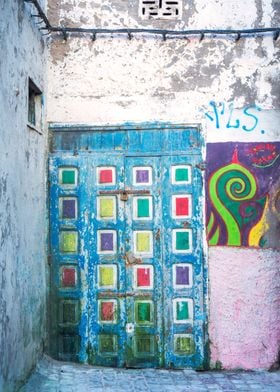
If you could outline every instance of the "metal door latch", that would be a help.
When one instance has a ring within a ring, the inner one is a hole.
[[[123,201],[127,201],[128,199],[128,193],[125,191],[123,191],[120,195],[120,200]]]
[[[120,200],[123,201],[128,201],[129,194],[130,195],[150,195],[150,191],[148,190],[134,190],[126,189],[122,190],[118,189],[116,190],[107,190],[101,191],[100,190],[99,195],[120,195]]]

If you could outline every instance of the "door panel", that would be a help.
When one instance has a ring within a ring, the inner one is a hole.
[[[126,157],[125,162],[125,188],[132,192],[129,196],[125,206],[125,217],[126,225],[125,240],[127,259],[127,293],[132,293],[127,298],[127,366],[139,366],[144,367],[161,366],[163,360],[162,351],[162,253],[160,237],[161,217],[160,179],[161,175],[160,165],[161,161],[159,157]]]
[[[165,310],[164,325],[166,347],[165,354],[165,362],[167,367],[199,367],[202,362],[203,355],[204,323],[203,276],[202,247],[202,201],[201,197],[202,189],[202,180],[200,171],[197,167],[200,158],[196,155],[182,156],[163,157],[164,176],[162,186],[163,223],[165,228],[165,233],[163,247],[164,271],[164,298]]]
[[[85,246],[90,240],[89,233],[86,229],[88,225],[88,204],[90,176],[88,170],[88,160],[86,156],[74,157],[55,156],[50,159],[50,220],[51,224],[50,239],[52,270],[51,268],[51,324],[50,337],[52,353],[60,359],[69,360],[83,360],[86,356],[86,350],[88,330],[87,316],[88,312],[87,291],[84,284],[86,267],[88,260],[88,254]]]
[[[88,202],[89,210],[91,212],[88,230],[90,234],[90,239],[87,245],[89,256],[87,282],[88,286],[89,322],[88,350],[90,354],[90,362],[93,364],[109,366],[123,366],[125,358],[126,335],[125,331],[126,319],[126,276],[124,254],[124,203],[121,199],[118,190],[123,188],[124,174],[124,161],[123,156],[117,155],[104,156],[104,154],[96,154],[91,160],[89,170],[92,174],[91,181],[91,190]]]

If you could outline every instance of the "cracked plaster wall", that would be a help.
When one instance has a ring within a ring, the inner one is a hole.
[[[48,121],[62,123],[112,124],[125,122],[166,121],[179,123],[200,124],[208,142],[233,141],[279,141],[280,100],[279,73],[280,40],[274,42],[271,36],[252,38],[242,38],[236,43],[234,37],[211,39],[207,37],[201,42],[196,38],[169,40],[148,36],[136,36],[130,41],[125,37],[99,37],[93,42],[90,36],[80,37],[70,36],[66,41],[54,35],[50,42],[49,71]],[[257,290],[249,286],[246,295],[246,306],[240,307],[241,319],[245,320],[258,305],[259,314],[256,320],[267,318],[274,320],[270,325],[252,320],[248,323],[243,322],[246,333],[234,333],[236,327],[230,315],[230,306],[233,301],[243,301],[245,281],[236,282],[234,291],[229,283],[233,269],[258,280],[258,287],[276,287],[273,279],[279,264],[279,252],[230,248],[224,250],[228,257],[222,257],[220,248],[211,248],[208,259],[210,271],[210,344],[212,365],[219,360],[224,367],[269,368],[277,359],[279,344],[279,329],[272,332],[280,312],[273,304],[278,293],[273,289],[266,291],[263,301],[256,294]],[[137,27],[177,29],[222,28],[246,28],[279,26],[279,1],[244,0],[232,1],[213,0],[203,1],[190,0],[184,2],[183,21],[143,21],[138,18],[138,1],[79,1],[51,0],[49,4],[48,12],[51,22],[56,25],[109,28]],[[210,110],[210,101],[225,105],[226,113],[221,119],[219,126],[204,115]],[[245,123],[244,110],[248,105],[257,107],[255,113],[259,124],[251,131],[245,131],[243,126],[250,128],[251,123]],[[227,128],[231,103],[233,108],[232,120],[240,119],[240,127]],[[260,334],[266,335],[265,342],[268,354],[263,356],[260,347]],[[256,350],[251,340],[249,346],[246,342],[250,334],[256,338]],[[269,268],[269,273],[262,274],[262,268]],[[251,348],[250,352],[244,351],[244,347]]]
[[[31,7],[22,1],[14,0],[0,0],[0,131],[1,135],[0,152],[0,308],[0,391],[6,392],[15,391],[31,371],[42,353],[46,327],[46,217],[46,190],[45,165],[47,141],[46,132],[41,135],[27,128],[28,77],[31,77],[41,90],[45,92],[46,59],[45,48],[40,33],[30,17]]]

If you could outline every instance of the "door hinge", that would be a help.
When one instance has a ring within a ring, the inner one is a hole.
[[[204,162],[202,162],[196,165],[196,167],[202,171],[204,171],[206,168],[206,163]]]
[[[156,240],[159,241],[160,239],[161,233],[160,228],[158,228],[156,233],[155,236]]]

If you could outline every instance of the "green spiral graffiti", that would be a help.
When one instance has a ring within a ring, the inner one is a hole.
[[[232,163],[219,169],[213,174],[209,182],[209,192],[210,198],[217,212],[222,218],[226,228],[227,234],[227,245],[237,246],[241,246],[241,233],[240,228],[242,219],[239,212],[240,203],[246,200],[250,200],[255,196],[257,187],[256,180],[250,171],[238,163]]]

